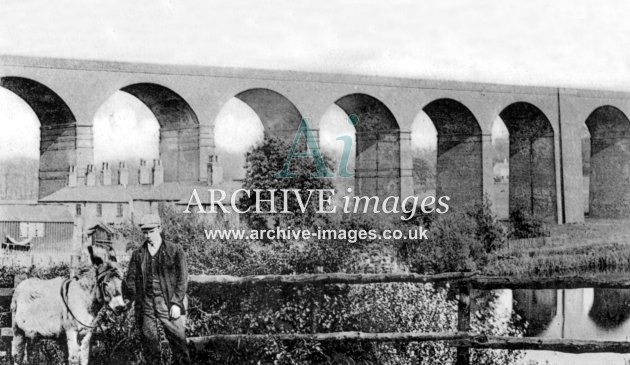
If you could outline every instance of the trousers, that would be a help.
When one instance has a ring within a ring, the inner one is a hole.
[[[160,365],[162,355],[160,349],[160,341],[161,341],[158,324],[158,320],[163,328],[171,349],[174,364],[183,365],[187,365],[191,364],[190,356],[187,347],[185,331],[185,316],[180,316],[177,320],[172,320],[169,315],[169,309],[165,300],[161,295],[146,295],[143,304],[141,323],[141,329],[142,333],[144,357],[149,365]]]

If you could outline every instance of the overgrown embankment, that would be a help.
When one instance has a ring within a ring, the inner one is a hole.
[[[589,220],[581,224],[552,225],[548,227],[549,237],[535,238],[509,241],[507,246],[494,254],[482,271],[488,275],[512,275],[519,276],[528,275],[545,276],[582,274],[613,273],[625,272],[630,270],[630,222],[623,220],[607,220]]]

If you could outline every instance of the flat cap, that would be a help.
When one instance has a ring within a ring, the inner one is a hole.
[[[161,226],[161,220],[158,214],[147,214],[142,217],[140,221],[139,226],[141,229],[146,230],[152,229]]]

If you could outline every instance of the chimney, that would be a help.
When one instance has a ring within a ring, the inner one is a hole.
[[[163,184],[164,180],[164,172],[162,164],[160,159],[154,159],[153,162],[153,185],[158,186]]]
[[[95,186],[96,179],[93,165],[89,164],[88,166],[87,164],[86,181],[86,186]]]
[[[223,178],[223,169],[220,165],[218,161],[218,155],[210,155],[209,160],[207,164],[208,185],[211,186],[222,182]]]
[[[140,159],[140,165],[138,173],[139,177],[139,184],[151,184],[151,171],[150,169],[147,165],[146,160],[142,159]]]
[[[120,185],[124,185],[124,186],[128,185],[129,179],[129,174],[127,166],[125,162],[120,162],[119,164],[118,177],[118,184]]]
[[[71,187],[76,187],[77,185],[77,176],[76,167],[75,165],[71,165],[69,169],[68,182],[68,186]]]
[[[107,162],[103,162],[102,166],[101,177],[101,185],[106,186],[107,186],[111,185],[112,181],[111,180],[111,171],[109,167],[109,163]]]

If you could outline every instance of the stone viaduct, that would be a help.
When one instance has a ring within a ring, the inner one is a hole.
[[[0,85],[16,94],[28,103],[39,119],[41,127],[40,156],[40,198],[65,186],[70,166],[86,166],[93,163],[93,118],[99,107],[116,91],[121,90],[138,98],[153,112],[160,125],[160,157],[165,165],[164,181],[206,181],[206,164],[215,147],[213,125],[219,111],[230,98],[238,97],[256,112],[268,132],[292,139],[301,119],[305,118],[316,132],[319,121],[330,105],[336,104],[348,114],[357,116],[356,192],[362,195],[413,195],[410,129],[415,117],[422,110],[430,117],[438,132],[437,195],[449,195],[452,208],[480,202],[484,194],[493,195],[491,128],[497,116],[503,120],[509,132],[510,149],[509,204],[559,223],[583,221],[581,134],[585,124],[591,135],[590,215],[598,217],[629,217],[630,210],[630,94],[617,92],[503,85],[301,72],[108,62],[12,56],[0,56]]]

